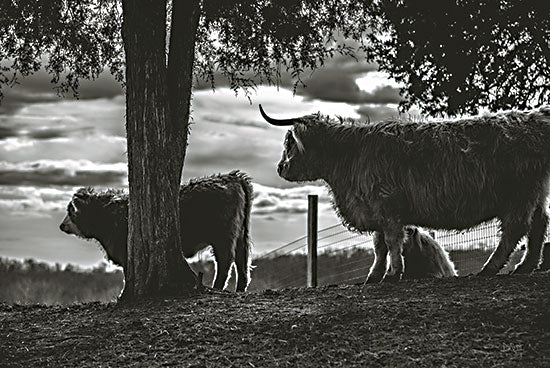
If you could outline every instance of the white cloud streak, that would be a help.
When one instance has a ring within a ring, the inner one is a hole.
[[[291,188],[275,188],[266,186],[259,184],[254,184],[255,196],[252,213],[256,215],[260,215],[271,216],[283,214],[296,214],[307,213],[308,205],[308,194],[318,195],[319,199],[319,204],[324,208],[330,207],[330,196],[325,186],[307,185]]]
[[[56,186],[52,187],[0,185],[0,208],[16,215],[44,216],[55,211],[64,211],[73,194],[81,186]],[[253,183],[254,195],[252,215],[272,218],[282,215],[302,214],[307,212],[308,200],[308,194],[314,194],[319,196],[319,204],[321,209],[330,209],[330,198],[327,190],[324,186],[308,185],[292,188],[275,188],[259,184]],[[100,166],[92,166],[91,170],[103,170]],[[111,166],[118,170],[123,169],[116,165]],[[98,190],[104,190],[106,186],[99,186]],[[0,164],[0,168],[4,165]]]

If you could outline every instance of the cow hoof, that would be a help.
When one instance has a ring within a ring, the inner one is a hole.
[[[400,281],[401,279],[401,274],[397,274],[393,275],[385,274],[387,275],[383,278],[382,282],[387,283],[395,283]]]
[[[475,275],[478,277],[486,277],[495,276],[498,272],[498,270],[495,270],[487,268],[483,268],[483,269]]]
[[[364,284],[364,285],[369,284],[374,284],[379,282],[382,280],[384,275],[382,274],[369,274],[367,278]]]
[[[515,269],[515,270],[510,273],[513,274],[528,274],[532,272],[536,267],[534,266],[522,264],[519,264]]]

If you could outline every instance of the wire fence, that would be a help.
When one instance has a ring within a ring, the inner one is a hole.
[[[374,260],[372,235],[363,235],[348,231],[340,223],[318,231],[318,285],[322,285],[363,282]],[[272,288],[301,287],[306,285],[307,249],[307,237],[304,236],[259,257],[255,258],[253,262],[256,267],[253,272],[252,282],[250,286],[250,290]],[[475,273],[479,271],[499,242],[499,227],[498,222],[492,221],[464,232],[436,231],[427,231],[447,250],[459,276]],[[525,247],[525,239],[522,239],[511,256],[509,263],[501,270],[502,274],[511,271],[521,258]],[[550,240],[550,232],[547,232],[546,241]]]

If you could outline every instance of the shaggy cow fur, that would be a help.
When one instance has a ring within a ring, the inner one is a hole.
[[[232,264],[236,263],[237,275],[237,291],[244,291],[250,282],[250,255],[251,249],[249,230],[251,203],[253,196],[250,178],[242,172],[233,171],[228,174],[221,174],[191,180],[187,185],[181,186],[179,197],[180,204],[181,240],[182,251],[185,257],[192,257],[200,250],[211,244],[217,265],[214,288],[221,289],[225,287]],[[110,260],[124,268],[127,260],[128,212],[128,195],[118,190],[109,190],[102,192],[97,192],[90,188],[81,188],[74,195],[67,208],[67,215],[60,226],[62,231],[88,239],[95,239],[100,242]]]
[[[413,279],[434,277],[435,278],[440,278],[457,276],[454,264],[450,259],[448,253],[429,235],[421,231],[415,227],[406,227],[406,235],[403,247],[404,269],[403,278]],[[383,238],[383,233],[379,233],[375,238],[375,247],[377,246],[376,241],[378,239]],[[387,251],[387,245],[385,243],[378,245],[383,247]]]
[[[526,112],[514,111],[459,120],[435,122],[414,122],[392,121],[361,125],[336,124],[315,114],[295,119],[279,120],[271,118],[261,110],[263,117],[272,124],[294,126],[287,134],[283,156],[278,166],[279,175],[289,181],[324,180],[331,189],[335,207],[346,226],[362,232],[373,231],[382,232],[389,251],[391,267],[386,273],[385,252],[379,253],[366,281],[399,279],[403,271],[402,249],[405,225],[412,225],[440,229],[467,229],[497,217],[501,224],[501,238],[498,246],[482,269],[479,275],[494,275],[500,270],[521,238],[528,234],[528,251],[514,272],[531,272],[537,267],[548,220],[546,212],[550,173],[550,106],[535,110]]]

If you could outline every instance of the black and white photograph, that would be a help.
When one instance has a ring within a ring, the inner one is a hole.
[[[0,367],[550,367],[550,1],[264,0],[0,0]]]

